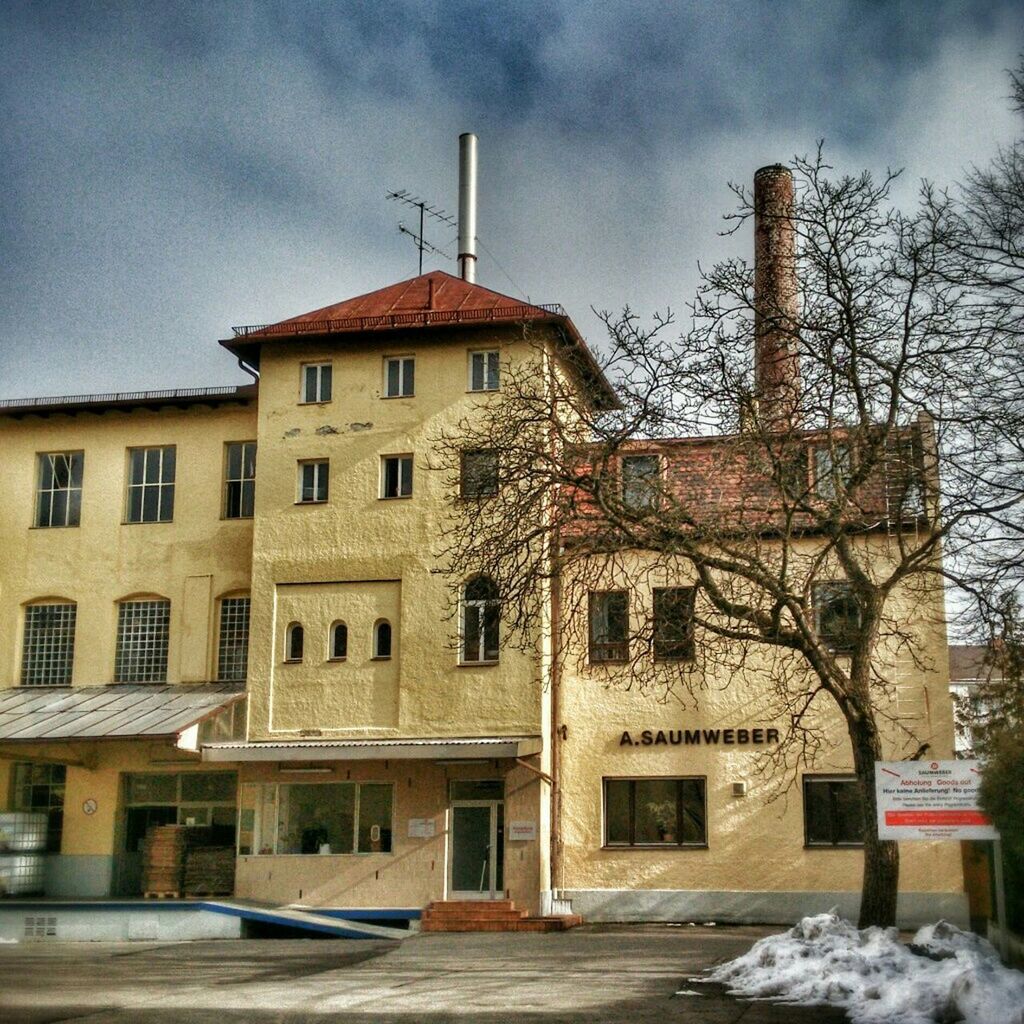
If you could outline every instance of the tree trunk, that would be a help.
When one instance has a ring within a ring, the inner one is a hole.
[[[879,926],[887,927],[895,925],[899,875],[899,858],[898,845],[895,841],[878,839],[875,785],[875,762],[881,759],[881,744],[870,710],[856,719],[848,719],[848,730],[853,750],[855,770],[861,790],[864,813],[864,862],[861,903],[858,927]]]

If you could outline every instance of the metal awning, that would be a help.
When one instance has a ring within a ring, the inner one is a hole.
[[[244,691],[234,684],[163,685],[144,684],[117,684],[98,686],[32,688],[22,687],[0,689],[0,744],[14,743],[145,738],[179,738],[182,733],[244,698]]]
[[[540,736],[512,736],[508,737],[412,738],[398,738],[355,740],[313,740],[253,742],[225,742],[202,744],[203,761],[338,761],[391,759],[398,760],[470,760],[525,757],[538,753],[541,748]]]

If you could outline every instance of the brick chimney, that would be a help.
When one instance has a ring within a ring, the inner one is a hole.
[[[796,330],[798,307],[795,236],[793,217],[794,186],[791,172],[783,165],[776,164],[759,168],[754,177],[755,270],[754,275],[755,391],[763,424],[770,430],[783,430],[799,426],[800,374]]]

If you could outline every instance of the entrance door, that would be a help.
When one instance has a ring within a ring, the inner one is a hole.
[[[503,855],[504,837],[503,802],[496,800],[453,800],[451,807],[451,838],[449,887],[450,899],[496,899],[503,897]]]

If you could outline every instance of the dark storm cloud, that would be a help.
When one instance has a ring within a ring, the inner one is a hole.
[[[455,136],[468,129],[481,136],[481,282],[501,290],[564,303],[585,331],[596,331],[589,307],[681,308],[696,286],[695,265],[727,251],[715,232],[730,201],[726,181],[747,180],[757,165],[809,150],[824,136],[839,166],[908,166],[908,195],[921,174],[952,181],[969,160],[982,160],[1014,130],[1003,72],[1022,47],[1022,18],[1015,3],[750,2],[716,3],[447,2],[292,3],[9,3],[0,10],[0,55],[4,68],[0,132],[0,393],[11,395],[210,383],[232,378],[234,367],[214,343],[233,323],[267,322],[414,274],[415,254],[396,227],[404,212],[383,200],[384,187],[406,187],[452,210],[455,205]],[[443,249],[453,241],[444,229],[430,236]]]

